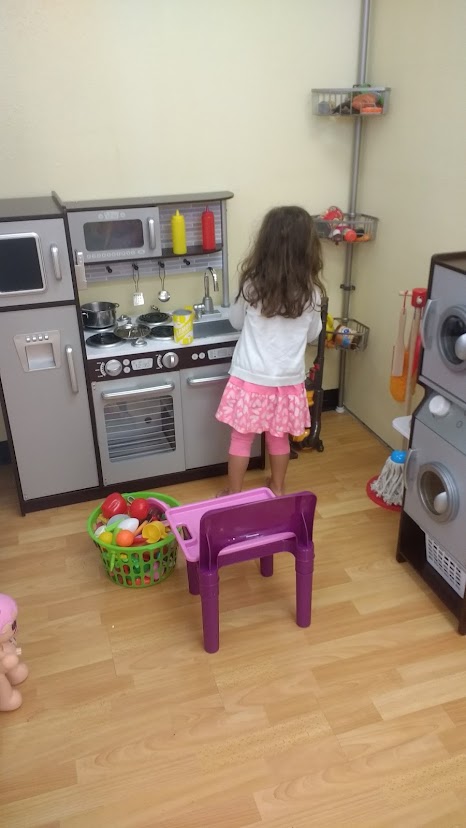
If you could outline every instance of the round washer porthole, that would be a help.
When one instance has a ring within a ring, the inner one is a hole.
[[[466,370],[466,360],[460,359],[456,353],[455,346],[458,340],[466,334],[466,308],[461,306],[455,306],[448,309],[443,315],[440,320],[438,332],[438,341],[440,353],[443,360],[448,366],[452,370],[460,372]]]
[[[418,490],[421,501],[428,514],[438,522],[443,523],[453,520],[457,514],[459,506],[459,497],[456,485],[449,471],[441,464],[434,463],[422,466],[419,471],[418,478]]]

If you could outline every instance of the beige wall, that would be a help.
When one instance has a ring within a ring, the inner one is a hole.
[[[350,147],[343,132],[325,120],[310,117],[310,87],[341,83],[354,77],[359,19],[359,0],[290,0],[120,0],[3,0],[0,20],[1,196],[38,195],[54,189],[68,199],[203,191],[229,189],[236,194],[229,207],[231,278],[260,217],[272,204],[296,202],[317,213],[332,201],[346,201]],[[339,305],[339,254],[328,250],[326,273],[335,312]],[[189,299],[201,293],[200,276],[186,276],[184,286],[178,279],[172,293]],[[132,282],[110,292],[123,305],[130,301]],[[334,354],[327,361],[326,386],[336,385]],[[108,288],[91,292],[106,299]],[[332,163],[324,162],[324,152],[331,155]]]
[[[466,3],[462,0],[376,0],[373,4],[369,66],[371,81],[388,84],[393,88],[390,114],[376,122],[366,123],[362,155],[359,208],[381,217],[377,242],[357,251],[355,267],[356,292],[351,301],[354,317],[371,326],[370,343],[366,353],[351,356],[347,390],[347,406],[391,445],[398,445],[391,423],[393,417],[404,414],[402,405],[393,401],[388,392],[391,357],[400,307],[399,290],[427,285],[431,254],[466,249],[466,111],[464,105],[466,78],[466,52],[464,46],[466,27]]]

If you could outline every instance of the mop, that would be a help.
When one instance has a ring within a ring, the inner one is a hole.
[[[422,314],[426,301],[426,290],[422,288],[417,288],[410,291],[401,292],[404,298],[402,310],[400,315],[397,340],[393,352],[390,389],[396,400],[405,402],[406,414],[410,415],[413,391],[416,380],[419,360],[420,344],[419,332]],[[406,457],[406,451],[393,451],[385,463],[379,476],[369,480],[366,489],[367,496],[378,505],[391,510],[400,511],[403,498],[403,470]],[[411,296],[411,303],[414,309],[413,319],[410,331],[408,349],[404,347],[404,336],[406,317],[406,296]]]
[[[369,496],[377,503],[382,500],[381,505],[395,507],[401,507],[403,494],[403,470],[406,457],[406,451],[393,451],[385,463],[380,474],[375,480],[369,481],[370,491],[374,494]]]

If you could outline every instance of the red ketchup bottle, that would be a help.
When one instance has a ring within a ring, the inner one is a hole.
[[[201,224],[202,222],[202,247],[204,252],[212,252],[216,250],[215,231],[215,220],[213,212],[207,208],[202,214]]]

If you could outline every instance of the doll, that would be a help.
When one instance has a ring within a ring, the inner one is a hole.
[[[17,648],[15,636],[16,630],[17,606],[14,600],[8,595],[0,594],[0,711],[12,711],[20,707],[22,703],[22,697],[16,686],[24,681],[28,675],[28,668],[19,658],[21,650]]]

